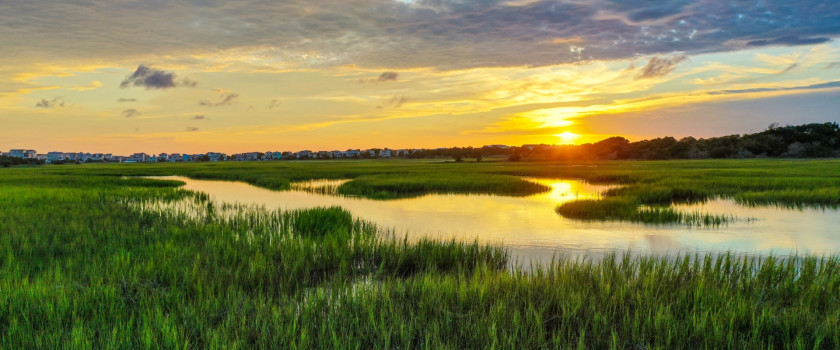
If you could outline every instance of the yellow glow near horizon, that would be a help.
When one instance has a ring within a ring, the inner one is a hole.
[[[556,135],[559,139],[559,144],[574,144],[576,140],[580,138],[582,136],[568,131],[564,131],[564,132]]]

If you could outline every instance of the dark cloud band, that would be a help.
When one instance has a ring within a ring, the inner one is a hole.
[[[536,0],[513,4],[508,0],[419,0],[411,1],[377,0],[350,2],[344,0],[232,1],[188,1],[164,0],[152,2],[112,0],[93,11],[82,1],[31,0],[0,2],[0,24],[15,29],[15,35],[4,37],[0,61],[16,58],[24,61],[29,56],[76,58],[128,58],[151,55],[170,56],[185,53],[184,62],[193,62],[204,53],[217,53],[221,50],[260,48],[260,57],[302,66],[337,66],[351,64],[366,67],[430,67],[452,69],[488,66],[537,66],[593,60],[626,59],[646,55],[719,52],[774,45],[810,45],[824,43],[840,35],[840,1],[808,0],[725,1],[721,0],[594,0]],[[160,89],[194,85],[193,81],[177,79],[174,73],[141,66],[121,85]],[[397,73],[387,72],[375,80],[394,81]],[[46,37],[42,33],[62,33]]]

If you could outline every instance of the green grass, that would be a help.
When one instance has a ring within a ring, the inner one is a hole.
[[[557,213],[569,218],[585,220],[621,220],[651,224],[679,224],[689,226],[720,226],[738,218],[722,215],[718,215],[700,212],[679,211],[669,207],[641,206],[638,202],[625,198],[609,198],[601,200],[581,200],[564,203],[556,208]]]
[[[490,174],[493,181],[512,175],[534,175],[621,180],[635,187],[686,189],[690,192],[660,190],[648,197],[652,204],[694,196],[693,190],[719,182],[722,186],[703,188],[704,195],[763,196],[765,191],[777,191],[791,197],[778,202],[815,203],[809,198],[830,198],[838,175],[830,170],[837,162],[755,162],[744,164],[729,162],[604,163],[593,169],[549,163],[513,165],[491,163],[462,168],[452,164],[366,162],[319,165],[315,162],[286,164],[288,172],[273,164],[238,167],[226,165],[95,166],[0,169],[0,348],[420,348],[839,348],[840,340],[840,260],[836,257],[753,257],[734,255],[659,257],[614,256],[599,261],[559,259],[546,266],[509,269],[509,253],[502,248],[471,243],[427,241],[409,242],[356,219],[337,207],[284,212],[242,206],[216,206],[206,196],[178,189],[178,182],[119,177],[125,175],[160,175],[192,172],[192,176],[230,176],[294,179],[382,176],[382,181],[413,171],[428,178],[466,177]],[[641,203],[630,189],[601,201],[618,205],[601,216]],[[454,190],[446,185],[434,185],[424,190]]]
[[[489,174],[472,174],[464,175],[456,173],[443,173],[441,174],[421,174],[396,177],[392,175],[367,175],[359,177],[338,187],[337,191],[339,194],[360,196],[377,199],[389,199],[418,196],[428,193],[490,193],[502,195],[528,195],[548,191],[547,186],[526,181],[514,176]]]

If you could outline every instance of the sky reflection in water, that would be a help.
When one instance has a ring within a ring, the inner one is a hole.
[[[629,250],[637,254],[671,254],[681,252],[713,252],[730,251],[751,254],[840,254],[840,211],[833,209],[790,209],[771,207],[748,208],[727,200],[714,200],[703,204],[677,205],[681,209],[757,219],[749,222],[739,221],[715,228],[693,228],[677,225],[649,225],[621,222],[591,222],[567,219],[555,213],[554,208],[559,204],[577,199],[598,198],[609,186],[587,184],[577,180],[526,178],[552,187],[550,192],[530,196],[518,197],[472,194],[430,194],[419,197],[391,200],[376,200],[311,193],[300,191],[273,191],[238,182],[197,180],[180,177],[164,177],[184,181],[186,189],[204,192],[220,202],[262,205],[269,209],[289,210],[328,206],[341,206],[359,218],[371,221],[402,236],[406,235],[411,239],[428,236],[443,239],[467,240],[507,246],[520,261],[548,260],[554,255],[599,257],[608,252]],[[319,182],[312,182],[310,186],[319,186]]]

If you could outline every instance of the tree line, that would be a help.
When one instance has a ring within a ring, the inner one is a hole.
[[[526,145],[506,148],[494,146],[438,149],[410,152],[408,158],[419,158],[450,157],[455,159],[476,158],[491,156],[506,156],[510,160],[528,159],[575,160],[647,159],[651,160],[664,159],[748,158],[817,158],[840,157],[840,126],[834,122],[787,126],[771,125],[765,130],[757,133],[697,139],[693,137],[685,137],[678,140],[671,136],[632,142],[623,137],[611,137],[598,142],[578,145]]]

